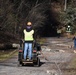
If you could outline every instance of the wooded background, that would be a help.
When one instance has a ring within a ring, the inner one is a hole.
[[[23,29],[25,28],[27,21],[31,21],[33,23],[33,27],[35,30],[37,35],[40,36],[55,36],[57,34],[56,31],[56,30],[61,28],[61,30],[64,26],[65,28],[69,25],[71,26],[71,30],[72,32],[70,33],[75,34],[76,32],[76,24],[75,26],[76,22],[76,0],[0,0],[0,42],[9,42],[10,40],[11,39],[15,39],[15,41],[18,37],[18,39],[22,38],[23,34],[21,33],[23,33]],[[14,40],[11,40],[11,42],[12,41]]]

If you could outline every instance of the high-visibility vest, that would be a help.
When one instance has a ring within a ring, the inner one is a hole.
[[[33,36],[34,32],[34,30],[32,30],[29,32],[26,31],[26,29],[24,29],[24,40],[27,41],[33,41],[34,40]]]

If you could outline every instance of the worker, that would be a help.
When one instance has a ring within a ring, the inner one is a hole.
[[[28,54],[28,57],[30,61],[32,58],[32,48],[34,37],[33,39],[34,31],[32,28],[32,22],[27,22],[26,28],[25,28],[23,32],[24,32],[24,42],[25,40],[24,45],[24,60],[28,59],[27,58],[27,54]],[[28,53],[27,53],[27,52],[28,52]]]

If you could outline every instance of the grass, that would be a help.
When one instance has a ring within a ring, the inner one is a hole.
[[[0,61],[2,61],[6,60],[10,58],[14,55],[15,55],[19,54],[17,52],[17,50],[7,50],[5,51],[1,50],[0,53]]]
[[[46,39],[44,38],[41,38],[39,39],[36,40],[41,44],[44,44],[46,41]]]

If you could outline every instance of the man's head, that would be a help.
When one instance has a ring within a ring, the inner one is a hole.
[[[33,24],[31,22],[27,22],[27,25],[30,26]]]

